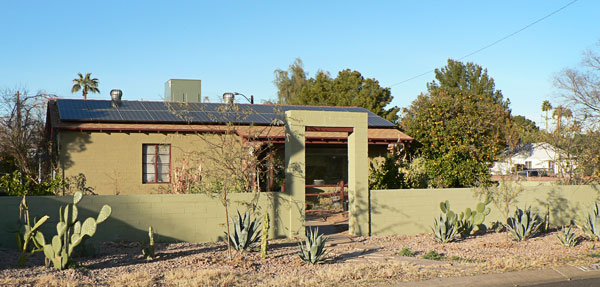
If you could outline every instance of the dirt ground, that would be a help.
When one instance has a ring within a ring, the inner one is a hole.
[[[149,261],[142,257],[140,242],[112,242],[100,244],[98,257],[76,259],[80,267],[62,271],[44,267],[43,254],[39,253],[29,259],[25,268],[15,268],[19,253],[15,250],[0,249],[0,286],[214,286],[362,286],[454,276],[536,269],[565,265],[586,266],[597,263],[600,252],[596,247],[597,242],[582,240],[576,247],[562,247],[554,231],[523,242],[514,242],[507,239],[505,233],[491,232],[452,243],[444,244],[436,243],[430,234],[403,236],[357,237],[348,236],[343,213],[325,218],[318,216],[307,219],[307,225],[319,226],[321,232],[328,233],[331,239],[327,246],[330,251],[327,262],[315,266],[303,264],[298,257],[298,239],[280,239],[271,241],[267,258],[263,260],[258,252],[234,254],[233,259],[228,259],[226,243],[182,243],[158,244],[158,257]],[[440,260],[424,260],[421,256],[433,250],[445,256]],[[412,257],[400,255],[402,248],[409,248],[416,254]]]

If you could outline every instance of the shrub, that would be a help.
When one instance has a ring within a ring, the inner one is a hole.
[[[458,233],[456,225],[456,215],[450,211],[449,213],[440,215],[439,218],[434,218],[434,225],[432,228],[435,240],[441,243],[446,243],[451,242],[456,240],[458,236]]]
[[[63,185],[62,181],[58,178],[52,179],[48,181],[43,181],[39,183],[36,183],[26,176],[22,175],[20,171],[15,171],[11,174],[7,174],[0,177],[0,192],[10,196],[22,196],[26,195],[33,196],[54,195]]]
[[[568,227],[568,230],[564,225],[561,230],[557,235],[557,237],[560,241],[562,245],[569,247],[574,247],[578,242],[577,238],[574,233],[571,229],[571,227]]]
[[[595,208],[592,213],[588,213],[587,218],[586,216],[585,221],[583,227],[584,232],[591,238],[595,240],[600,240],[600,212],[599,207],[597,201],[595,204]]]
[[[401,251],[397,253],[397,255],[401,256],[412,257],[413,257],[417,254],[410,248],[403,247]]]
[[[326,252],[324,248],[328,238],[318,233],[318,227],[314,231],[310,227],[306,233],[306,237],[305,244],[300,243],[299,245],[300,249],[299,256],[302,261],[312,264],[318,264],[323,262],[328,252]]]
[[[517,208],[513,217],[508,218],[506,227],[513,239],[517,241],[521,241],[526,240],[535,236],[540,232],[540,228],[544,222],[542,218],[531,210],[531,206],[526,210],[524,210]]]
[[[445,259],[445,256],[442,254],[441,254],[434,250],[432,250],[422,256],[423,259],[434,260],[441,260]]]
[[[250,251],[254,249],[253,245],[259,241],[261,233],[259,231],[260,224],[258,223],[256,218],[254,219],[251,218],[250,212],[246,212],[243,218],[238,210],[236,219],[234,216],[233,221],[234,229],[233,234],[229,236],[230,242],[235,249],[240,252],[246,251]]]

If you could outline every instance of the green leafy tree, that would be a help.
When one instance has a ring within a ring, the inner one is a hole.
[[[369,183],[369,190],[386,189],[394,189],[407,188],[404,169],[406,169],[406,164],[404,159],[406,155],[403,147],[401,148],[398,146],[393,152],[386,154],[385,158],[381,161],[374,161],[370,162]]]
[[[301,59],[297,59],[290,67],[288,71],[276,70],[275,75],[276,78],[274,82],[278,89],[278,101],[280,104],[303,105],[351,106],[363,107],[384,118],[393,122],[397,121],[399,109],[398,107],[386,108],[391,102],[393,98],[390,89],[381,87],[376,79],[368,78],[363,77],[360,72],[348,69],[340,71],[336,78],[332,78],[328,72],[319,71],[314,78],[307,78],[307,73],[304,71]]]
[[[552,110],[552,108],[553,108],[551,104],[548,100],[544,100],[542,104],[542,111],[543,111],[547,114],[545,115],[546,127],[546,131],[548,131],[548,111]]]
[[[97,78],[91,78],[91,73],[86,73],[84,77],[81,73],[78,73],[78,78],[73,79],[73,82],[72,93],[78,92],[78,91],[82,90],[82,93],[84,100],[87,99],[87,94],[91,92],[92,93],[100,93],[98,86],[99,82]]]
[[[274,71],[275,77],[274,83],[278,90],[278,104],[286,104],[292,101],[299,95],[303,88],[307,86],[308,82],[307,78],[307,74],[304,70],[303,61],[298,57],[291,66],[290,64],[288,71],[284,70],[278,69]]]
[[[511,124],[508,100],[504,100],[501,92],[495,89],[494,80],[488,75],[486,70],[475,64],[448,60],[448,66],[435,70],[435,80],[427,85],[427,93],[419,95],[409,108],[404,109],[401,126],[421,144],[418,152],[425,158],[431,186],[450,187],[471,186],[475,184],[478,178],[489,176],[489,166],[506,145],[506,127]]]
[[[527,118],[523,116],[518,115],[516,116],[512,116],[512,122],[513,126],[516,130],[519,139],[519,143],[524,144],[530,143],[534,143],[538,141],[540,137],[540,131],[534,122]]]

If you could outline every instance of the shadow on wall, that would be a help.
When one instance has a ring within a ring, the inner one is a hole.
[[[99,224],[97,232],[88,242],[113,241],[127,241],[146,242],[148,238],[148,226],[152,225],[155,232],[157,242],[207,242],[221,240],[225,240],[225,214],[221,201],[205,194],[197,195],[151,195],[85,196],[78,205],[79,214],[78,219],[82,221],[88,217],[96,217],[103,204],[109,204],[112,208],[112,215],[104,222]],[[271,238],[285,236],[284,230],[290,221],[285,195],[276,193],[257,193],[255,194],[233,194],[230,199],[230,215],[234,215],[236,210],[243,212],[249,209],[256,211],[254,216],[259,217],[268,211],[272,221]],[[50,219],[42,226],[42,231],[48,243],[56,233],[56,224],[58,220],[60,207],[72,202],[72,196],[32,196],[27,198],[31,217],[40,218],[44,215],[49,215]],[[0,247],[16,248],[15,232],[17,227],[16,223],[19,217],[19,204],[22,197],[1,197],[0,202]],[[275,216],[283,212],[284,216]]]
[[[71,134],[65,133],[61,138],[60,147],[61,151],[59,154],[61,158],[60,165],[60,169],[64,170],[68,169],[74,165],[74,161],[72,160],[71,153],[81,153],[87,149],[87,145],[92,143],[90,133],[80,132],[75,134]]]
[[[290,232],[290,226],[285,223],[290,221],[288,215],[293,205],[297,205],[288,195],[278,192],[253,192],[255,193],[235,194],[228,194],[228,204],[230,220],[230,228],[233,228],[231,218],[237,216],[238,211],[243,215],[247,210],[251,213],[253,219],[256,218],[258,223],[262,225],[262,217],[268,213],[270,221],[269,236],[270,239],[286,237]],[[212,193],[207,195],[208,197],[219,202],[222,213],[218,215],[224,220],[225,213],[221,193]],[[218,236],[217,241],[226,241],[225,227],[226,228],[224,221],[220,225],[223,229],[222,235]],[[242,198],[235,198],[241,196]]]
[[[37,196],[32,196],[27,198],[29,209],[30,218],[40,218],[45,215],[51,216],[42,226],[41,230],[47,243],[51,242],[52,237],[56,234],[56,224],[58,223],[60,207],[72,202],[72,196],[49,196],[45,197]],[[148,227],[144,228],[137,228],[121,220],[114,217],[115,209],[107,220],[98,225],[96,233],[92,238],[88,238],[88,242],[119,241],[117,240],[147,242],[148,240]],[[19,204],[22,197],[2,197],[0,200],[0,247],[9,248],[17,248],[15,233],[19,230],[20,226],[18,223],[19,213]],[[88,217],[96,218],[101,208],[102,204],[92,204],[85,198],[77,205],[79,213],[78,220],[82,222]],[[156,242],[173,242],[178,241],[177,239],[157,233]]]
[[[577,201],[574,205],[555,188],[553,188],[548,194],[545,200],[536,199],[538,207],[533,209],[541,215],[545,215],[546,211],[542,208],[547,205],[549,209],[550,215],[550,220],[551,224],[559,226],[568,225],[572,222],[576,220],[578,212],[583,210],[581,204]]]

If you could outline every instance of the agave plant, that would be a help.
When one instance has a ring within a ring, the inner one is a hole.
[[[595,240],[600,240],[600,212],[599,207],[597,201],[595,204],[595,208],[593,211],[593,213],[589,213],[585,219],[585,221],[583,227],[584,232],[591,238]]]
[[[542,218],[531,210],[531,206],[527,210],[517,209],[514,216],[507,219],[507,223],[506,227],[515,241],[520,241],[526,240],[533,237],[538,234],[544,222]]]
[[[243,218],[238,210],[237,214],[237,218],[233,217],[233,222],[234,228],[233,233],[229,237],[231,244],[236,250],[240,252],[254,250],[254,245],[261,239],[260,225],[257,221],[257,219],[252,219],[249,211],[244,214]]]
[[[569,247],[574,247],[578,242],[577,237],[576,237],[574,232],[572,231],[570,225],[567,229],[564,225],[561,230],[557,235],[558,238],[562,244],[563,245]]]
[[[459,234],[456,222],[456,215],[450,211],[446,213],[439,216],[439,219],[437,218],[434,219],[434,225],[432,228],[435,240],[442,243],[446,243],[451,242],[456,240]]]
[[[310,227],[306,233],[306,237],[305,246],[301,242],[299,243],[300,249],[299,256],[302,261],[314,264],[322,263],[328,253],[324,250],[325,244],[328,240],[328,238],[319,233],[317,227],[314,231]]]

